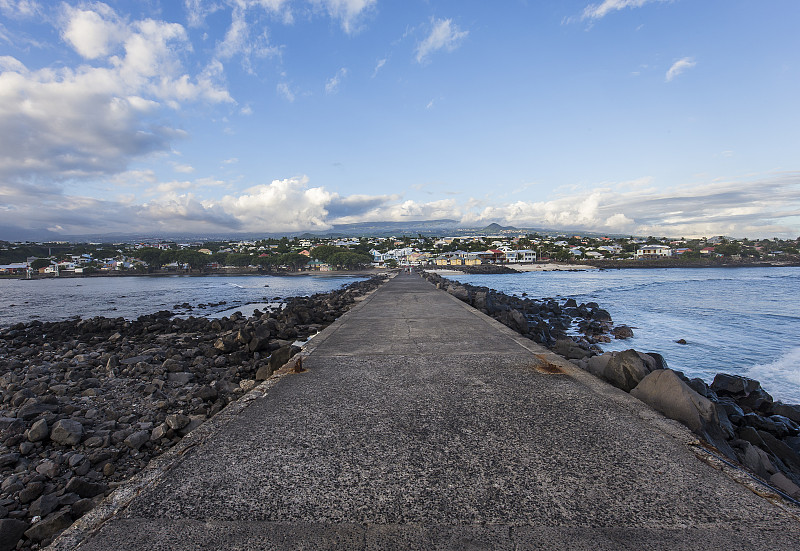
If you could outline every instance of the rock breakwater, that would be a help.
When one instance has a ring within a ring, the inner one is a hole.
[[[237,314],[213,320],[199,317],[175,318],[169,310],[131,320],[98,317],[51,323],[20,323],[0,331],[0,544],[0,551],[42,546],[92,508],[125,479],[140,471],[151,459],[175,445],[181,438],[272,374],[300,350],[292,343],[308,338],[343,314],[361,297],[385,281],[376,277],[330,293],[288,299],[282,309],[246,317]]]
[[[754,379],[722,373],[717,374],[710,385],[698,378],[688,378],[682,372],[669,369],[666,361],[659,353],[630,350],[603,353],[596,344],[610,338],[627,338],[634,335],[630,327],[614,324],[607,312],[594,303],[577,305],[572,298],[560,303],[551,299],[538,300],[509,296],[491,289],[458,283],[430,273],[422,274],[442,289],[494,318],[522,335],[548,347],[577,366],[646,403],[669,418],[682,423],[712,446],[713,451],[737,463],[747,471],[794,500],[800,500],[800,405],[778,403]],[[581,335],[567,334],[570,327],[577,328]]]

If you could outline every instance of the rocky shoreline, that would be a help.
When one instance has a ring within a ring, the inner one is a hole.
[[[575,365],[646,403],[669,418],[680,422],[706,441],[714,453],[734,462],[797,504],[800,499],[800,405],[777,403],[755,380],[735,375],[717,374],[710,386],[699,378],[688,378],[682,372],[669,369],[666,360],[658,353],[630,350],[604,353],[596,343],[633,337],[632,329],[623,325],[615,325],[609,314],[595,303],[577,304],[572,298],[560,303],[553,299],[538,300],[509,296],[491,289],[451,281],[433,273],[423,272],[423,276],[442,289],[537,343],[543,344]],[[580,335],[569,335],[568,330],[576,328]]]
[[[43,547],[128,478],[142,470],[150,460],[174,446],[180,439],[271,375],[301,349],[292,343],[309,338],[335,320],[366,294],[377,288],[386,279],[375,277],[329,293],[288,299],[280,310],[256,312],[249,318],[237,314],[213,320],[201,317],[177,318],[168,310],[129,321],[122,318],[95,318],[46,323],[18,323],[0,332],[0,551]]]

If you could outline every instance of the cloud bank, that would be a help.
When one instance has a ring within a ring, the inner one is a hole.
[[[468,226],[479,226],[494,222],[518,226],[622,234],[680,237],[727,235],[738,237],[796,237],[800,232],[800,173],[786,173],[764,177],[757,180],[700,183],[669,189],[659,188],[648,179],[587,189],[574,189],[552,198],[532,199],[487,206],[483,200],[450,198],[421,202],[396,195],[359,195],[343,196],[322,186],[311,186],[307,177],[277,180],[214,199],[203,199],[203,188],[221,189],[226,182],[197,180],[154,183],[148,174],[131,175],[151,181],[151,199],[138,204],[129,197],[112,201],[69,195],[33,185],[21,186],[0,186],[0,210],[4,223],[32,229],[46,228],[67,235],[98,233],[237,233],[324,231],[336,224],[385,221],[414,221],[449,218]]]

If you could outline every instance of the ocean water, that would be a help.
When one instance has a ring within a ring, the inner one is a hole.
[[[249,316],[254,308],[273,303],[274,299],[328,292],[365,278],[352,276],[316,275],[298,276],[166,276],[71,278],[32,280],[1,279],[0,287],[0,327],[36,319],[43,321],[58,321],[77,316],[86,318],[96,316],[134,318],[161,310],[172,310],[174,305],[188,303],[196,308],[190,311],[179,310],[190,315],[215,317],[239,311]],[[225,301],[225,305],[199,309],[198,304],[219,303]]]
[[[574,272],[536,272],[496,275],[447,275],[452,280],[489,287],[505,293],[519,296],[524,292],[531,298],[574,298],[578,303],[594,301],[609,312],[616,324],[625,324],[634,328],[634,338],[603,345],[604,350],[623,350],[629,348],[662,354],[671,368],[680,370],[692,377],[699,377],[710,383],[717,372],[732,373],[757,379],[776,399],[800,404],[800,267],[781,268],[638,269]],[[676,344],[679,339],[687,341],[686,345]]]

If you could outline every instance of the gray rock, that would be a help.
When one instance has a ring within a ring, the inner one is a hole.
[[[150,438],[151,441],[157,441],[164,437],[168,433],[169,427],[164,423],[154,428],[151,433]]]
[[[721,373],[718,373],[715,377],[710,388],[718,393],[729,395],[741,395],[746,396],[760,387],[760,383],[755,380],[741,376]]]
[[[44,460],[36,467],[35,471],[49,478],[55,478],[57,475],[58,477],[59,469],[58,465],[54,462],[50,460]]]
[[[594,356],[588,359],[586,366],[586,370],[597,377],[601,377],[605,369],[607,364],[611,357],[611,353],[608,352],[601,355]]]
[[[622,352],[612,352],[610,357],[602,373],[602,377],[618,388],[628,392],[634,389],[651,371],[650,367],[640,354],[634,350],[630,349]]]
[[[29,483],[23,490],[19,492],[19,499],[20,503],[24,504],[29,503],[33,501],[39,497],[42,493],[44,489],[44,483],[39,481],[34,481]]]
[[[36,516],[45,517],[53,511],[59,506],[59,497],[52,493],[50,494],[42,495],[33,502],[29,508],[29,514],[32,516]]]
[[[75,493],[82,498],[92,498],[103,493],[108,489],[106,485],[99,483],[94,483],[79,477],[74,477],[70,479],[65,488],[66,493],[67,492]]]
[[[763,449],[767,447],[766,446],[763,440],[760,436],[755,428],[748,426],[743,426],[738,429],[737,434],[739,438]]]
[[[150,440],[150,431],[146,430],[141,430],[130,434],[126,439],[125,437],[124,443],[131,448],[137,450],[143,445]]]
[[[765,431],[757,431],[764,442],[768,450],[784,463],[792,472],[796,476],[800,477],[800,457],[794,450],[770,433]]]
[[[65,529],[72,524],[72,519],[68,510],[63,510],[54,514],[35,524],[25,531],[23,535],[36,542],[46,542]]]
[[[48,437],[49,433],[49,428],[45,419],[39,419],[34,423],[28,431],[27,437],[30,442],[36,442],[41,441]]]
[[[777,472],[777,470],[770,460],[766,452],[760,448],[745,441],[745,447],[742,453],[737,455],[741,463],[747,467],[763,479],[768,480],[771,475]]]
[[[11,452],[0,455],[0,468],[11,466],[16,464],[20,457],[20,453],[15,452]]]
[[[554,350],[556,353],[568,359],[583,359],[592,356],[593,353],[581,347],[571,339],[558,339],[555,345]]]
[[[274,370],[269,362],[261,365],[256,372],[255,377],[255,381],[262,381],[267,379],[273,374]]]
[[[50,439],[59,444],[72,446],[78,444],[82,439],[84,431],[83,425],[78,421],[70,419],[60,419],[54,424],[50,434]]]
[[[781,402],[775,402],[772,406],[772,410],[771,410],[773,414],[780,415],[792,420],[796,423],[800,424],[800,405],[793,405],[785,404]]]
[[[75,519],[79,518],[89,511],[94,508],[95,505],[92,499],[81,499],[72,504],[70,508],[71,515]]]
[[[171,429],[176,430],[180,429],[188,425],[191,419],[187,416],[183,414],[171,414],[166,417],[165,422]]]
[[[194,374],[189,372],[176,372],[168,374],[168,381],[175,383],[182,386],[187,384],[194,379]]]
[[[615,339],[626,339],[633,338],[634,334],[632,328],[625,325],[616,326],[612,329],[612,333]]]
[[[25,532],[28,528],[28,523],[17,519],[0,519],[0,551],[11,551],[16,549],[17,543],[22,537]]]
[[[637,387],[631,391],[631,395],[646,403],[669,418],[679,421],[695,433],[703,437],[720,451],[730,458],[736,458],[735,452],[727,443],[723,432],[719,425],[719,420],[715,404],[691,389],[673,370],[657,370],[644,377]]]
[[[460,300],[465,301],[469,301],[469,294],[467,289],[463,286],[450,285],[447,289],[447,292]]]
[[[793,498],[796,499],[800,498],[800,488],[782,473],[778,472],[769,477],[769,482],[779,489]]]
[[[278,369],[281,367],[300,349],[288,343],[272,353],[269,360],[269,365],[273,371]]]

